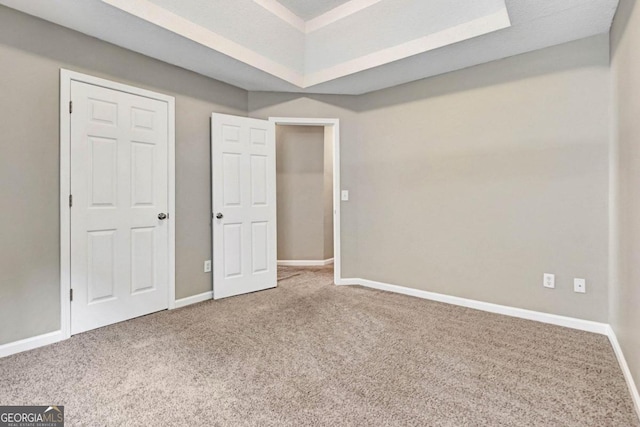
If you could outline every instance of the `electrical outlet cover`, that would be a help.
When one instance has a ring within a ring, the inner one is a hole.
[[[206,260],[204,263],[204,272],[206,273],[211,272],[212,265],[211,264],[211,260]]]
[[[555,275],[553,274],[545,273],[543,276],[543,286],[547,288],[555,288]]]

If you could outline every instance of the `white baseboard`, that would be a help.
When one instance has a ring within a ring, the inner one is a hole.
[[[0,358],[51,344],[61,341],[66,339],[62,331],[56,331],[40,335],[17,341],[1,345],[0,346]]]
[[[208,291],[203,293],[188,297],[176,300],[175,303],[175,309],[179,308],[212,299],[213,297],[213,291]]]
[[[607,335],[609,324],[546,313],[490,303],[420,290],[363,279],[341,279],[341,284],[347,284],[351,285],[358,284],[367,287],[416,297],[450,304],[484,311],[546,323],[600,334]]]
[[[640,395],[613,328],[608,324],[529,310],[495,304],[425,291],[363,279],[353,278],[340,278],[336,285],[361,285],[365,287],[397,293],[474,309],[546,323],[599,334],[608,336],[624,376],[637,413],[640,418]]]
[[[353,278],[340,278],[336,281],[336,285],[357,285],[361,283],[362,281],[361,279]]]
[[[323,260],[278,260],[277,263],[280,266],[324,266],[329,265],[334,263],[334,258]]]
[[[53,332],[40,335],[9,343],[0,345],[0,358],[55,343],[66,339],[62,331],[58,330]],[[213,295],[212,290],[204,293],[181,299],[175,301],[175,308],[184,307],[193,304],[211,299]]]
[[[609,325],[608,330],[608,337],[621,368],[629,390],[637,413],[640,418],[640,395],[623,352],[613,328]]]

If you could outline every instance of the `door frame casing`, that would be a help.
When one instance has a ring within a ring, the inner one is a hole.
[[[62,340],[71,337],[71,303],[70,299],[71,279],[71,210],[69,206],[69,197],[71,193],[71,120],[70,104],[71,100],[71,83],[75,81],[148,98],[167,103],[168,119],[167,131],[168,135],[168,233],[169,247],[168,254],[169,258],[168,273],[168,309],[175,309],[175,98],[171,96],[61,68],[60,73],[60,309],[60,329],[62,333]]]
[[[334,213],[333,224],[334,252],[334,282],[337,286],[342,284],[341,273],[341,210],[340,155],[340,121],[336,118],[304,118],[282,117],[269,117],[269,121],[276,125],[299,126],[323,126],[325,129],[330,128],[332,132],[333,154],[333,209]]]

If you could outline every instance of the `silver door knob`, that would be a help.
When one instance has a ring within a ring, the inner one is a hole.
[[[167,218],[167,215],[164,213],[159,213],[158,215],[158,219],[161,220],[163,220]]]
[[[217,219],[221,219],[223,218],[223,214],[221,213],[217,213],[216,216]]]

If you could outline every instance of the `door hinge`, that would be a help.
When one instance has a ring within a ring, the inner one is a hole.
[[[72,113],[73,109],[73,105],[72,101],[69,101],[69,113]]]
[[[73,203],[73,199],[72,195],[69,195],[69,207],[72,207]]]
[[[73,301],[73,289],[70,289],[70,301]]]

